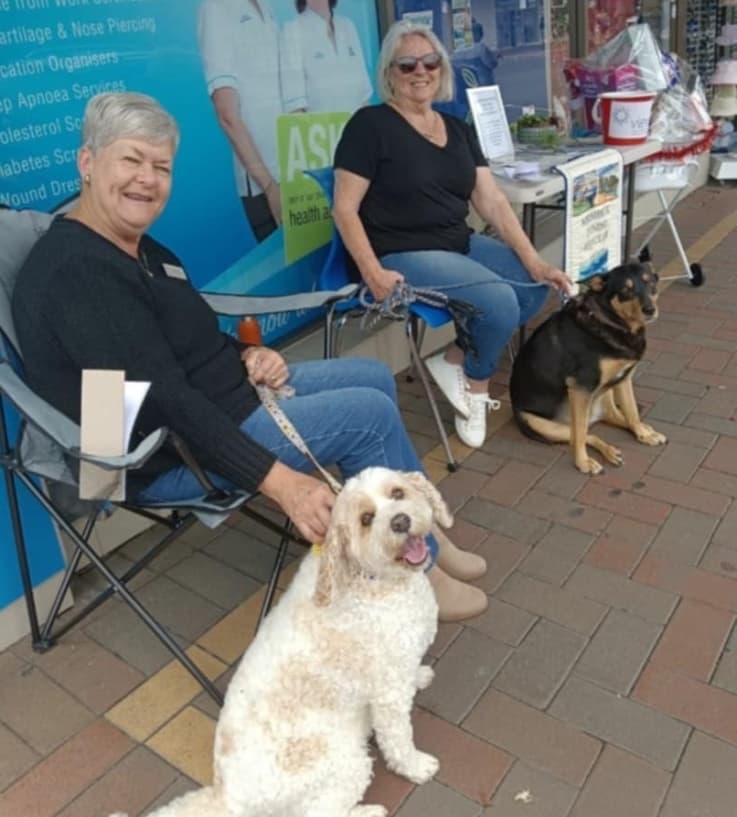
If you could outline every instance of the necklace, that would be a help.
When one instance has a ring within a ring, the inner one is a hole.
[[[149,267],[148,262],[147,256],[143,248],[139,248],[137,260],[140,268],[144,273],[150,277],[153,277],[153,274]]]
[[[430,141],[434,142],[436,138],[436,129],[438,118],[437,112],[433,111],[433,118],[432,125],[429,131],[420,130],[421,134]]]
[[[425,124],[418,124],[393,101],[389,103],[393,109],[397,111],[419,134],[429,141],[433,143],[437,140],[437,128],[440,117],[437,111],[432,110],[432,123],[429,127]]]

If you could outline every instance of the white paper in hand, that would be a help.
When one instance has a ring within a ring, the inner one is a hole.
[[[130,440],[135,422],[144,400],[151,385],[151,382],[141,381],[125,381],[124,388],[124,449],[127,454],[129,448]]]

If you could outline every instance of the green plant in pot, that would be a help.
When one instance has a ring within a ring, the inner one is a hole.
[[[515,123],[516,139],[521,143],[547,148],[556,148],[560,142],[559,123],[557,117],[534,113],[536,114],[523,114]]]

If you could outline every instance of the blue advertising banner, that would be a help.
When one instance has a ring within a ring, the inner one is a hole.
[[[181,257],[195,286],[202,288],[259,294],[282,294],[311,288],[324,253],[317,251],[290,265],[285,262],[280,206],[277,119],[283,114],[299,112],[352,111],[372,100],[378,41],[376,5],[366,0],[51,0],[0,0],[0,202],[11,207],[50,210],[79,190],[76,158],[85,103],[97,92],[136,91],[152,95],[177,118],[182,134],[171,200],[151,233]],[[294,329],[305,316],[273,316],[264,321],[265,339],[270,342]]]

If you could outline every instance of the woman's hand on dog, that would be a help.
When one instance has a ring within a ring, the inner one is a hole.
[[[553,265],[546,262],[541,258],[528,270],[534,281],[549,283],[558,290],[570,295],[572,294],[573,282],[564,272]]]
[[[261,346],[252,346],[244,350],[241,354],[241,359],[247,371],[249,380],[253,385],[264,384],[274,388],[279,388],[287,382],[289,375],[288,367],[284,359],[277,351]]]
[[[259,488],[264,495],[274,500],[284,511],[307,541],[314,543],[322,543],[327,532],[335,497],[326,483],[316,478],[294,470],[277,461],[272,467]]]

